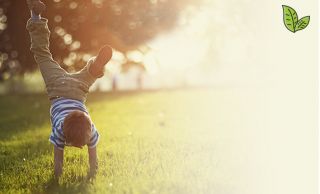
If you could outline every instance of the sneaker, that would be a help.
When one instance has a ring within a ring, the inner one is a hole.
[[[43,12],[46,8],[45,4],[42,1],[38,0],[27,0],[27,3],[30,10],[33,11],[34,14],[39,15]]]
[[[93,76],[98,77],[98,78],[103,76],[104,68],[104,66],[108,63],[112,56],[112,48],[106,45],[105,44],[100,50],[98,54],[95,58],[92,64],[90,65],[89,70],[89,71]]]
[[[100,49],[98,54],[93,63],[96,65],[94,66],[100,66],[100,67],[105,65],[110,60],[112,56],[112,48],[110,46],[106,45],[104,46]]]

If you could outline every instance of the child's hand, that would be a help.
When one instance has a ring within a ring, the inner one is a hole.
[[[90,169],[87,175],[88,180],[89,179],[91,179],[95,178],[95,177],[97,173],[97,169]]]

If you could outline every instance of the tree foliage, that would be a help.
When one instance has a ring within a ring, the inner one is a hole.
[[[79,69],[88,58],[90,54],[96,53],[102,44],[109,44],[115,49],[125,54],[126,52],[138,49],[144,44],[158,35],[174,28],[179,18],[179,14],[187,7],[199,4],[199,1],[193,0],[43,0],[47,6],[46,12],[41,16],[49,19],[49,27],[51,31],[51,43],[50,48],[55,58],[65,69]],[[24,73],[28,71],[32,71],[36,69],[36,65],[29,50],[30,44],[29,36],[25,28],[26,22],[30,16],[26,4],[25,0],[0,0],[0,76],[5,72],[18,73]]]

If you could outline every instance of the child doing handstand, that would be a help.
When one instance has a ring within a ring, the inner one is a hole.
[[[112,49],[108,46],[103,46],[100,50],[97,56],[89,60],[87,64],[81,71],[74,73],[69,73],[62,69],[58,63],[54,61],[49,49],[49,42],[50,32],[47,24],[48,20],[39,15],[45,10],[45,4],[39,0],[27,0],[28,7],[31,11],[31,18],[27,21],[27,26],[31,39],[31,51],[34,55],[35,60],[39,67],[44,80],[49,98],[51,102],[50,114],[51,118],[52,130],[49,140],[54,146],[54,172],[56,177],[59,177],[62,173],[64,146],[72,146],[80,148],[86,145],[88,146],[89,164],[89,176],[94,176],[97,170],[98,164],[97,160],[96,147],[99,139],[99,135],[94,125],[91,120],[84,103],[90,87],[95,81],[95,80],[103,75],[104,66],[112,58]]]

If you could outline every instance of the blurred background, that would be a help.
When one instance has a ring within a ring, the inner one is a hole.
[[[210,138],[222,141],[221,156],[226,158],[225,169],[232,170],[232,166],[240,170],[236,177],[233,171],[223,171],[223,175],[229,173],[232,184],[224,185],[237,193],[279,193],[316,193],[318,161],[318,131],[318,97],[319,13],[317,0],[277,1],[249,0],[111,0],[45,0],[48,9],[42,16],[48,18],[51,31],[51,50],[55,60],[59,62],[63,68],[71,72],[81,69],[91,56],[95,56],[101,45],[110,44],[115,50],[113,58],[106,68],[105,76],[97,81],[91,89],[95,91],[144,90],[185,88],[205,88],[210,94],[207,100],[203,101],[203,96],[198,95],[189,107],[202,107],[201,118],[206,120],[198,127]],[[30,42],[25,26],[30,15],[24,1],[20,0],[0,0],[0,94],[44,92],[43,81],[29,50]],[[283,23],[282,4],[293,6],[300,17],[311,15],[310,25],[304,30],[294,33],[287,30]]]
[[[120,90],[156,89],[166,87],[176,87],[188,84],[188,73],[191,78],[198,75],[190,76],[195,68],[200,65],[199,71],[203,70],[212,63],[211,59],[204,59],[203,56],[211,55],[218,47],[213,48],[216,37],[211,39],[216,27],[209,26],[211,10],[207,6],[212,6],[210,2],[190,0],[186,1],[148,0],[139,1],[125,0],[94,0],[90,1],[54,0],[46,2],[48,9],[42,16],[49,19],[49,27],[52,31],[50,48],[55,59],[62,67],[70,72],[78,71],[85,65],[89,58],[95,55],[101,46],[109,43],[115,50],[114,57],[108,66],[105,77],[98,82],[92,89],[105,91]],[[6,87],[2,88],[1,92],[28,92],[28,90],[43,90],[42,82],[32,55],[29,50],[30,42],[25,26],[30,14],[24,1],[13,0],[2,0],[0,4],[1,24],[0,29],[1,75],[0,79],[2,83],[11,83]],[[19,17],[17,17],[17,10],[19,10]]]
[[[115,49],[114,57],[106,69],[106,75],[95,84],[92,90],[100,90],[104,91],[150,89],[221,85],[259,85],[263,83],[272,84],[279,79],[283,82],[289,82],[293,80],[282,79],[284,71],[294,71],[297,75],[285,75],[291,78],[305,76],[305,81],[315,78],[309,75],[310,67],[304,68],[294,65],[308,62],[314,64],[316,48],[316,16],[308,29],[301,33],[293,34],[288,33],[283,27],[281,5],[273,2],[246,0],[237,1],[231,0],[224,2],[212,0],[144,0],[140,1],[124,0],[93,0],[89,1],[55,0],[46,0],[48,8],[43,17],[49,18],[49,27],[52,33],[50,48],[56,61],[65,69],[71,72],[77,71],[83,67],[91,56],[94,56],[102,45],[109,44]],[[37,67],[29,50],[30,44],[29,36],[25,28],[29,13],[24,1],[14,0],[0,0],[0,93],[40,91],[44,89]],[[315,1],[299,4],[301,10],[305,10],[306,14],[313,12]],[[294,56],[309,54],[306,57],[288,58],[284,55],[295,52]],[[305,45],[310,42],[315,42],[306,49],[297,50],[298,45]],[[300,79],[298,84],[302,84],[304,80]]]

